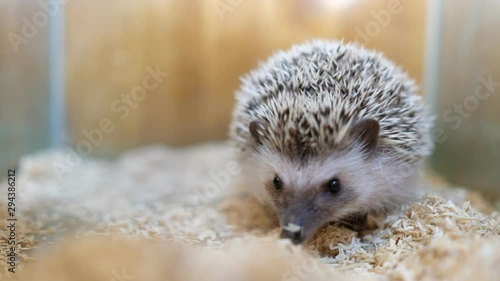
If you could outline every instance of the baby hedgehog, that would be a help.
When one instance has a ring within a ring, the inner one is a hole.
[[[367,215],[383,213],[411,199],[413,183],[425,156],[430,154],[433,146],[430,135],[431,119],[427,114],[414,82],[400,69],[380,54],[351,43],[320,41],[312,41],[276,54],[242,79],[242,86],[236,93],[237,102],[231,126],[231,137],[238,148],[238,158],[244,175],[243,184],[253,190],[276,210],[282,230],[281,238],[290,238],[296,245],[308,239],[322,226],[332,221],[343,222],[358,230],[366,223]]]

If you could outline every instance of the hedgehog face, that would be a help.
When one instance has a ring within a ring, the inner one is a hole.
[[[319,228],[327,223],[344,217],[363,209],[363,204],[373,190],[376,190],[373,167],[364,159],[360,158],[358,151],[351,151],[342,155],[335,153],[325,161],[313,161],[309,163],[297,166],[286,160],[280,163],[279,168],[274,168],[272,176],[267,178],[265,188],[277,213],[283,230],[281,237],[289,238],[296,244],[304,242],[314,234]],[[291,225],[299,226],[300,235],[291,232],[286,228]],[[363,175],[359,175],[359,171],[363,171]]]
[[[278,215],[282,229],[282,237],[291,239],[293,243],[299,244],[311,237],[319,228],[327,223],[359,211],[377,188],[377,172],[378,166],[371,161],[376,150],[378,137],[378,122],[370,119],[357,122],[351,130],[349,149],[339,149],[333,150],[323,157],[315,157],[303,162],[292,159],[273,151],[261,150],[259,164],[266,171],[260,180],[264,183],[265,190]],[[256,140],[262,144],[262,140]]]

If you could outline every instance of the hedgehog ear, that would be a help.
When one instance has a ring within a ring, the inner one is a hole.
[[[378,121],[371,119],[363,119],[356,122],[351,130],[351,135],[354,140],[362,144],[364,151],[368,157],[375,151],[378,143],[380,126]]]
[[[257,145],[261,145],[262,143],[264,133],[265,125],[260,121],[252,121],[249,125],[249,130],[251,134],[255,140],[257,144]]]

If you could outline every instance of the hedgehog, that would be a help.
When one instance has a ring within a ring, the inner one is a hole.
[[[367,228],[370,215],[384,214],[413,199],[416,194],[416,181],[421,170],[423,161],[432,151],[433,146],[430,134],[432,120],[420,96],[415,82],[400,68],[376,51],[368,50],[358,44],[339,41],[313,40],[276,53],[242,78],[242,84],[235,94],[236,103],[230,128],[230,137],[237,149],[237,159],[242,169],[242,185],[269,205],[276,212],[281,228],[281,237],[290,239],[295,245],[310,239],[318,229],[329,223],[343,223],[360,232]]]

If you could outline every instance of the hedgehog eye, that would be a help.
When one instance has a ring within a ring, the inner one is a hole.
[[[283,185],[281,179],[277,176],[273,179],[273,183],[276,190],[280,191],[282,189]]]
[[[340,190],[341,188],[341,184],[339,179],[338,178],[334,178],[327,182],[326,187],[327,191],[333,194],[337,194]]]

